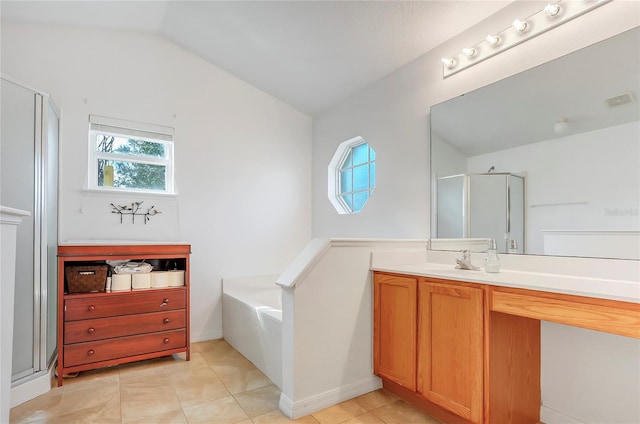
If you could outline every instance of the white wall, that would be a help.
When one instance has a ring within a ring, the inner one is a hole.
[[[305,115],[175,45],[155,36],[129,32],[34,25],[2,24],[2,73],[50,93],[60,110],[60,241],[89,239],[181,241],[192,243],[191,304],[192,341],[221,337],[221,277],[280,273],[310,238],[310,198],[311,118]],[[177,197],[105,195],[83,191],[86,186],[89,113],[174,127]],[[140,201],[149,206],[154,205],[163,213],[153,217],[149,223],[120,224],[117,215],[111,214],[109,204]]]
[[[467,172],[472,173],[483,172],[494,164],[497,172],[526,173],[526,253],[544,254],[544,243],[543,230],[598,230],[603,231],[640,230],[640,221],[637,215],[640,202],[640,122],[630,123],[546,141],[469,158]],[[625,215],[616,215],[609,212],[617,209],[636,212]],[[558,203],[576,203],[568,205],[551,206]]]
[[[336,240],[314,239],[278,279],[277,283],[283,287],[283,380],[280,407],[284,413],[293,418],[297,418],[381,387],[381,380],[373,374],[373,299],[372,276],[370,270],[371,252],[384,251],[390,256],[410,251],[414,258],[426,259],[427,240],[366,240],[342,239]]]
[[[490,33],[508,26],[515,17],[529,16],[543,7],[547,3],[536,1],[516,2],[479,24],[441,45],[314,119],[313,132],[313,237],[329,236],[342,237],[427,237],[429,233],[429,189],[430,167],[429,142],[429,112],[431,106],[566,54],[636,26],[640,23],[638,2],[621,0],[608,3],[578,18],[450,77],[443,79],[440,58],[450,55],[465,45],[473,45]],[[376,149],[377,173],[376,190],[362,212],[356,215],[338,215],[327,201],[326,184],[327,166],[339,143],[357,135],[363,136]]]
[[[442,78],[441,58],[483,39],[488,34],[508,26],[515,17],[529,16],[544,6],[546,2],[515,2],[491,17],[346,100],[340,105],[314,119],[313,171],[313,237],[426,237],[430,234],[429,191],[430,162],[429,151],[429,109],[433,105],[530,68],[634,27],[640,25],[640,9],[637,2],[621,0],[608,3],[591,12],[446,79]],[[601,414],[620,406],[619,399],[638,392],[637,386],[628,387],[628,381],[605,392],[599,391],[598,380],[581,371],[586,364],[598,369],[638,375],[640,344],[625,338],[607,338],[598,333],[586,336],[592,344],[607,343],[609,350],[626,353],[620,357],[604,357],[598,352],[570,346],[573,328],[559,329],[551,334],[545,325],[542,336],[543,347],[558,347],[542,357],[543,401],[560,413],[552,417],[546,413],[552,408],[543,409],[543,421],[548,423],[569,422],[569,415],[585,422],[602,423]],[[354,215],[338,215],[328,203],[325,181],[328,164],[338,143],[361,134],[377,151],[377,184],[375,192],[361,213]],[[580,399],[565,391],[548,392],[548,387],[565,382],[569,378],[581,391]],[[626,416],[634,422],[639,415],[637,401],[622,404],[623,410],[616,413],[614,419]],[[555,364],[563,364],[565,372],[561,374]]]

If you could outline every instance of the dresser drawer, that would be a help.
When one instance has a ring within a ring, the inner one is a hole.
[[[145,354],[167,350],[182,348],[186,346],[186,329],[166,331],[156,333],[123,337],[112,339],[66,345],[64,347],[64,367],[70,367],[97,362],[129,357],[135,355]]]
[[[94,297],[84,297],[65,300],[65,305],[64,318],[65,322],[79,320],[91,319],[115,316],[166,311],[186,308],[186,290],[180,289],[167,289],[142,293],[107,294]]]
[[[139,334],[170,330],[178,329],[186,327],[186,310],[171,310],[173,311],[159,312],[136,315],[127,315],[115,317],[104,318],[66,322],[64,325],[64,344],[69,344]]]

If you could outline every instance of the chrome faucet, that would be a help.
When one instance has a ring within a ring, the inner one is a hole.
[[[466,270],[479,270],[480,268],[471,264],[470,254],[469,250],[466,249],[461,251],[462,255],[464,255],[460,258],[457,258],[456,261],[457,264],[455,268],[457,269]]]

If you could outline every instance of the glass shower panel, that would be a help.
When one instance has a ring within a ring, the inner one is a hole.
[[[437,194],[437,221],[436,225],[437,231],[436,237],[441,238],[460,238],[465,237],[464,213],[465,197],[465,175],[453,175],[455,176],[442,177],[437,179],[436,196]]]
[[[51,101],[48,101],[47,115],[45,122],[47,127],[46,154],[45,202],[46,232],[46,252],[42,253],[48,263],[42,269],[47,269],[46,292],[46,309],[42,314],[46,314],[45,333],[41,338],[44,348],[44,355],[41,360],[41,368],[45,370],[54,358],[57,342],[57,253],[58,237],[57,233],[58,223],[58,142],[59,119],[56,111]]]
[[[36,121],[35,94],[31,91],[2,79],[2,145],[1,166],[2,174],[1,183],[2,205],[28,211],[32,214],[24,218],[17,230],[16,273],[13,352],[12,373],[13,378],[31,374],[33,370],[34,332],[36,306],[34,302],[34,290],[36,281],[40,277],[34,273],[34,258],[40,253],[35,250],[34,240],[36,236],[34,223],[37,219],[35,200],[36,185],[35,172],[36,151],[34,147],[34,122]]]
[[[480,174],[469,176],[469,238],[491,238],[496,240],[498,251],[502,253],[506,252],[507,246],[507,215],[508,211],[507,198],[507,176],[500,174]]]
[[[524,179],[525,178],[513,175],[509,175],[509,199],[510,227],[509,240],[515,240],[517,245],[516,252],[510,252],[513,253],[523,253],[525,248],[525,227],[524,218],[525,214],[524,205]]]

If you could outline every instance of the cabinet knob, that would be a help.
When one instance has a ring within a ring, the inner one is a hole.
[[[89,328],[88,328],[87,332],[90,333],[90,334],[95,332],[95,328],[91,327]]]
[[[89,305],[88,307],[88,311],[93,311],[95,310],[95,306],[93,305]]]
[[[94,355],[95,351],[92,349],[91,349],[87,351],[87,355],[90,356]]]
[[[166,338],[163,340],[164,344],[169,344],[170,341],[169,338]]]
[[[169,299],[167,298],[165,298],[160,306],[160,307],[167,306],[169,302]]]
[[[170,321],[170,319],[168,318],[164,318],[163,321],[164,324],[168,324]]]

